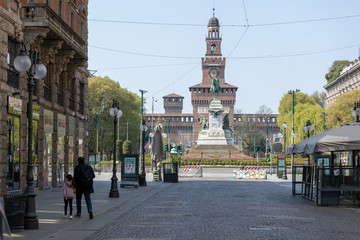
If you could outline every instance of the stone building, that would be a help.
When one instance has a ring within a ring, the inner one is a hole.
[[[78,156],[83,156],[87,159],[87,110],[88,80],[87,61],[88,57],[87,46],[88,30],[87,26],[88,8],[88,0],[67,1],[63,0],[39,0],[35,1],[21,0],[6,0],[0,2],[0,137],[0,194],[10,191],[24,190],[26,186],[27,158],[27,145],[27,103],[29,98],[28,87],[28,78],[26,73],[19,73],[14,67],[14,59],[20,52],[23,40],[28,51],[32,45],[32,49],[40,51],[40,57],[47,70],[46,76],[42,79],[36,81],[33,93],[33,140],[34,185],[40,189],[56,187],[62,184],[65,174],[73,172],[74,163]]]
[[[157,114],[159,113],[151,114],[145,114],[146,121],[148,122],[148,126],[154,125],[158,123],[162,123],[164,127],[164,132],[168,133],[169,140],[171,143],[182,144],[187,144],[190,149],[195,140],[193,130],[194,121],[193,114],[186,114],[182,113],[184,97],[174,93],[172,93],[163,97],[163,101],[165,112],[164,114]]]
[[[342,94],[355,89],[360,89],[360,58],[358,59],[357,59],[345,66],[341,72],[339,77],[331,82],[325,85],[324,87],[327,92],[326,97],[326,102],[327,106],[329,106],[335,101],[336,97],[342,95]]]
[[[209,91],[212,84],[212,78],[217,74],[222,89],[219,95],[219,99],[222,105],[225,109],[223,115],[229,113],[229,124],[232,130],[236,129],[240,131],[243,126],[241,123],[242,117],[247,116],[245,121],[248,121],[248,118],[256,122],[256,127],[261,129],[266,129],[265,117],[269,117],[269,135],[280,132],[276,120],[277,114],[234,114],[234,109],[236,98],[236,94],[238,87],[230,84],[225,81],[225,73],[226,59],[222,57],[221,48],[220,26],[219,21],[215,16],[210,18],[208,25],[208,33],[206,39],[206,50],[205,57],[201,58],[202,68],[202,82],[189,87],[191,94],[191,101],[194,111],[190,114],[182,114],[184,97],[174,93],[164,96],[164,104],[165,114],[144,114],[149,126],[161,122],[165,127],[165,132],[169,131],[168,125],[170,128],[170,142],[172,143],[185,145],[187,149],[192,148],[196,143],[201,126],[199,123],[202,115],[209,118],[209,114],[208,110],[210,102],[213,98],[212,92]],[[235,140],[235,144],[241,144],[240,142]]]

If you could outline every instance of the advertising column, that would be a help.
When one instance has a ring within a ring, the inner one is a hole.
[[[51,187],[52,175],[52,143],[53,123],[53,112],[48,110],[44,109],[44,141],[43,139],[44,149],[43,167],[44,175],[44,188]]]
[[[64,149],[65,145],[66,125],[66,116],[62,114],[57,114],[57,134],[58,138],[57,149],[57,169],[58,185],[62,185],[64,180]]]
[[[75,133],[75,118],[70,116],[69,119],[69,131],[68,135],[69,139],[68,144],[69,149],[68,152],[69,156],[68,165],[68,172],[73,175],[74,171],[74,161],[75,145],[74,141]]]

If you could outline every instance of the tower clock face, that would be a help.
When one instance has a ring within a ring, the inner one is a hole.
[[[209,74],[210,78],[211,78],[215,77],[216,74],[218,76],[219,75],[219,71],[215,68],[210,68],[209,70]]]
[[[216,45],[214,43],[211,47],[211,52],[215,52],[216,50]]]

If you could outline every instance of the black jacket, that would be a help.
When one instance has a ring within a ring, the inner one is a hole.
[[[93,185],[93,181],[91,178],[91,184],[88,186],[84,186],[82,180],[81,181],[83,173],[86,169],[86,168],[90,168],[92,173],[92,178],[95,178],[95,175],[93,170],[91,166],[84,163],[80,163],[75,167],[74,172],[74,176],[76,187],[76,192],[79,193],[86,193],[84,194],[92,193],[94,192]]]

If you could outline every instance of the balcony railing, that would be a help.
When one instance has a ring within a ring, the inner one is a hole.
[[[57,35],[61,36],[71,47],[84,57],[87,58],[87,46],[85,37],[82,37],[76,32],[55,12],[46,4],[42,3],[22,3],[21,14],[20,12],[21,19],[26,27],[36,27],[41,25],[43,27],[47,27]],[[31,11],[33,9],[34,15],[29,15],[29,10]]]

